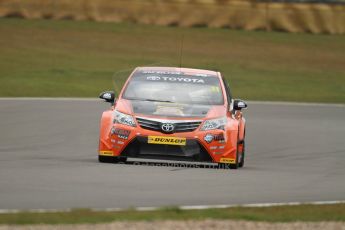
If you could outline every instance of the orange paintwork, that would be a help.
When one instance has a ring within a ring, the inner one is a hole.
[[[214,163],[220,163],[222,158],[236,159],[237,148],[239,148],[239,154],[241,154],[243,149],[242,145],[236,145],[239,141],[244,140],[245,120],[242,115],[242,112],[238,111],[237,110],[234,116],[230,111],[227,110],[227,99],[224,92],[224,105],[213,106],[205,117],[201,118],[187,118],[183,117],[169,118],[172,120],[199,120],[203,122],[210,119],[226,116],[227,118],[227,122],[225,130],[215,129],[217,130],[200,131],[202,124],[194,132],[184,132],[168,134],[160,132],[141,128],[137,123],[136,127],[127,126],[122,124],[113,124],[113,112],[115,109],[119,111],[133,116],[134,117],[138,116],[148,118],[162,118],[158,116],[151,116],[140,114],[134,114],[129,101],[122,98],[122,95],[132,75],[131,74],[126,82],[115,103],[109,110],[103,112],[100,127],[99,152],[104,151],[112,151],[114,156],[120,156],[122,152],[130,141],[139,136],[147,137],[148,136],[171,136],[197,140],[206,149]],[[204,70],[182,68],[160,67],[140,67],[141,70],[168,71],[180,71],[189,74],[210,74],[217,75],[220,79],[222,75],[218,72]],[[113,127],[130,131],[128,138],[126,140],[119,138],[115,135],[111,135],[111,130]],[[223,134],[225,139],[224,143],[220,143],[217,141],[212,141],[211,143],[207,143],[204,139],[206,134],[210,134],[214,135]],[[222,91],[225,92],[225,87],[220,80]],[[113,145],[119,141],[124,142],[122,145]],[[216,150],[211,148],[216,146],[218,147]],[[137,70],[136,68],[132,74]],[[220,145],[222,148],[218,149]]]

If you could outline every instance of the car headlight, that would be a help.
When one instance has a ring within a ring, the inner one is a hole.
[[[120,112],[116,110],[114,112],[114,118],[113,123],[117,123],[126,125],[134,127],[136,127],[136,124],[133,117],[130,115],[125,114]]]
[[[207,120],[204,122],[202,128],[201,126],[201,131],[211,130],[218,129],[223,129],[224,131],[224,127],[225,125],[227,120],[226,117],[223,117],[215,119]]]

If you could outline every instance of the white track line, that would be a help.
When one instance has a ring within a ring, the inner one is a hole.
[[[274,203],[259,203],[236,205],[237,204],[231,205],[209,205],[175,206],[182,210],[194,210],[215,209],[219,209],[239,207],[251,207],[255,208],[260,207],[266,207],[287,206],[310,205],[322,205],[341,204],[345,204],[345,200],[341,200],[339,201],[326,201],[304,202],[296,202]],[[24,210],[16,209],[0,209],[0,214],[15,213],[25,212],[38,213],[45,213],[66,212],[71,212],[76,209],[22,209]],[[122,211],[128,211],[128,209],[120,208],[92,208],[89,210],[94,211],[113,212]],[[139,207],[132,209],[138,211],[151,211],[162,210],[164,207]]]
[[[91,102],[96,101],[102,101],[101,99],[95,98],[82,98],[54,97],[4,97],[0,97],[0,101],[87,101]],[[316,103],[296,102],[292,102],[272,101],[247,101],[250,106],[250,104],[267,105],[276,105],[297,106],[314,106],[333,107],[345,107],[345,104],[325,103]]]

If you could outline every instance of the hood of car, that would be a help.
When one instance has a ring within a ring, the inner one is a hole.
[[[165,102],[146,101],[134,100],[129,100],[121,99],[116,104],[116,108],[123,112],[134,115],[142,116],[142,115],[162,117],[167,118],[171,117],[180,118],[186,117],[187,118],[203,118],[209,116],[214,117],[221,116],[225,116],[225,107],[223,106],[204,105],[194,104],[185,104]]]

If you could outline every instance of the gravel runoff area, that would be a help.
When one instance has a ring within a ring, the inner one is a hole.
[[[67,225],[25,225],[21,226],[19,225],[4,225],[0,226],[0,230],[26,230],[30,229],[41,230],[59,230],[63,229],[70,230],[102,230],[121,229],[132,230],[130,229],[150,230],[154,229],[161,230],[180,229],[178,230],[203,229],[220,229],[222,230],[227,229],[256,230],[272,230],[276,229],[283,230],[293,229],[314,230],[345,230],[345,222],[304,222],[282,223],[253,222],[243,221],[221,220],[189,220],[187,221],[136,221],[138,222],[130,221],[121,221],[103,224],[89,224]]]

